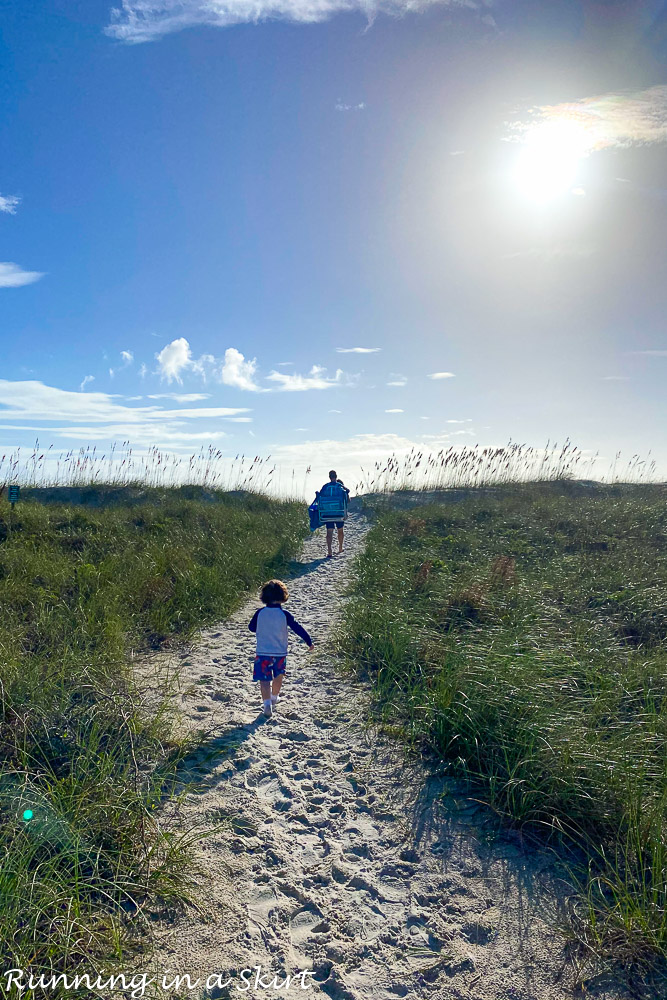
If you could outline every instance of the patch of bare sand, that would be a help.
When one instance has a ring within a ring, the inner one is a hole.
[[[199,643],[180,659],[177,701],[190,726],[210,731],[180,770],[182,802],[165,806],[164,822],[213,828],[226,816],[229,825],[203,841],[197,851],[205,874],[201,881],[202,907],[154,924],[155,948],[151,962],[141,969],[161,978],[167,970],[201,980],[220,973],[230,986],[210,989],[208,996],[326,996],[343,1000],[394,1000],[399,997],[487,1000],[572,1000],[572,973],[563,941],[554,930],[554,902],[562,891],[549,855],[498,835],[486,812],[454,785],[406,758],[402,748],[367,728],[367,686],[337,673],[324,642],[340,611],[354,555],[362,546],[367,523],[359,513],[349,516],[344,556],[325,562],[322,531],[308,541],[290,579],[290,611],[309,629],[320,648],[313,656],[299,640],[292,641],[283,699],[274,718],[263,718],[257,686],[252,683],[253,638],[246,625],[258,603],[253,599],[227,622],[203,632]],[[284,984],[285,974],[309,970],[314,976],[293,981],[289,988],[246,990],[240,971],[258,966]],[[594,995],[609,1000],[626,996],[619,986],[599,983]]]

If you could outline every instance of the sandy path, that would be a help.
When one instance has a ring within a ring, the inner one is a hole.
[[[290,610],[311,632],[321,648],[314,656],[293,636],[283,700],[272,720],[261,717],[258,690],[251,680],[253,638],[246,626],[257,604],[254,599],[224,624],[204,632],[194,650],[181,656],[178,702],[191,725],[211,730],[181,772],[184,797],[179,807],[167,806],[165,822],[201,823],[209,829],[226,816],[232,824],[201,843],[199,852],[205,868],[202,910],[156,923],[152,972],[187,973],[204,984],[210,975],[224,973],[232,985],[208,991],[208,996],[328,996],[334,998],[388,1000],[403,997],[561,1000],[571,997],[562,943],[549,928],[543,900],[553,897],[553,876],[547,857],[492,832],[487,814],[441,780],[406,762],[398,747],[364,727],[366,687],[335,675],[332,658],[322,646],[340,608],[354,553],[361,547],[367,525],[359,513],[350,514],[345,556],[324,562],[322,531],[308,541],[290,583]],[[263,975],[312,970],[314,978],[293,981],[288,988],[240,992],[239,971],[260,965]],[[610,1000],[624,995],[609,985],[595,993]]]

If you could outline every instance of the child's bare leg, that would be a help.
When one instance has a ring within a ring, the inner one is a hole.
[[[284,678],[284,674],[280,674],[273,679],[271,687],[271,694],[276,697],[280,692]]]
[[[268,681],[260,681],[260,688],[262,700],[264,701],[270,700],[271,694],[271,683]]]
[[[333,527],[327,528],[326,537],[328,556],[332,556]]]
[[[338,551],[342,553],[343,548],[344,532],[344,528],[338,528],[338,544],[339,548]]]

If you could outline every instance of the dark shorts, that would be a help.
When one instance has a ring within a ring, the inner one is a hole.
[[[337,522],[330,522],[326,523],[327,531],[333,531],[334,525],[338,529],[343,529],[345,521],[339,521]]]
[[[286,673],[286,656],[276,656],[261,654],[256,654],[254,662],[253,681],[259,681],[270,682],[273,678]]]

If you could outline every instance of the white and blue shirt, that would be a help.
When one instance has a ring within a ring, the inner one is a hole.
[[[278,603],[273,603],[257,610],[249,624],[249,630],[256,633],[256,651],[257,655],[276,656],[286,656],[288,649],[288,627],[308,644],[312,646],[312,639],[306,630],[295,620],[293,616]]]

